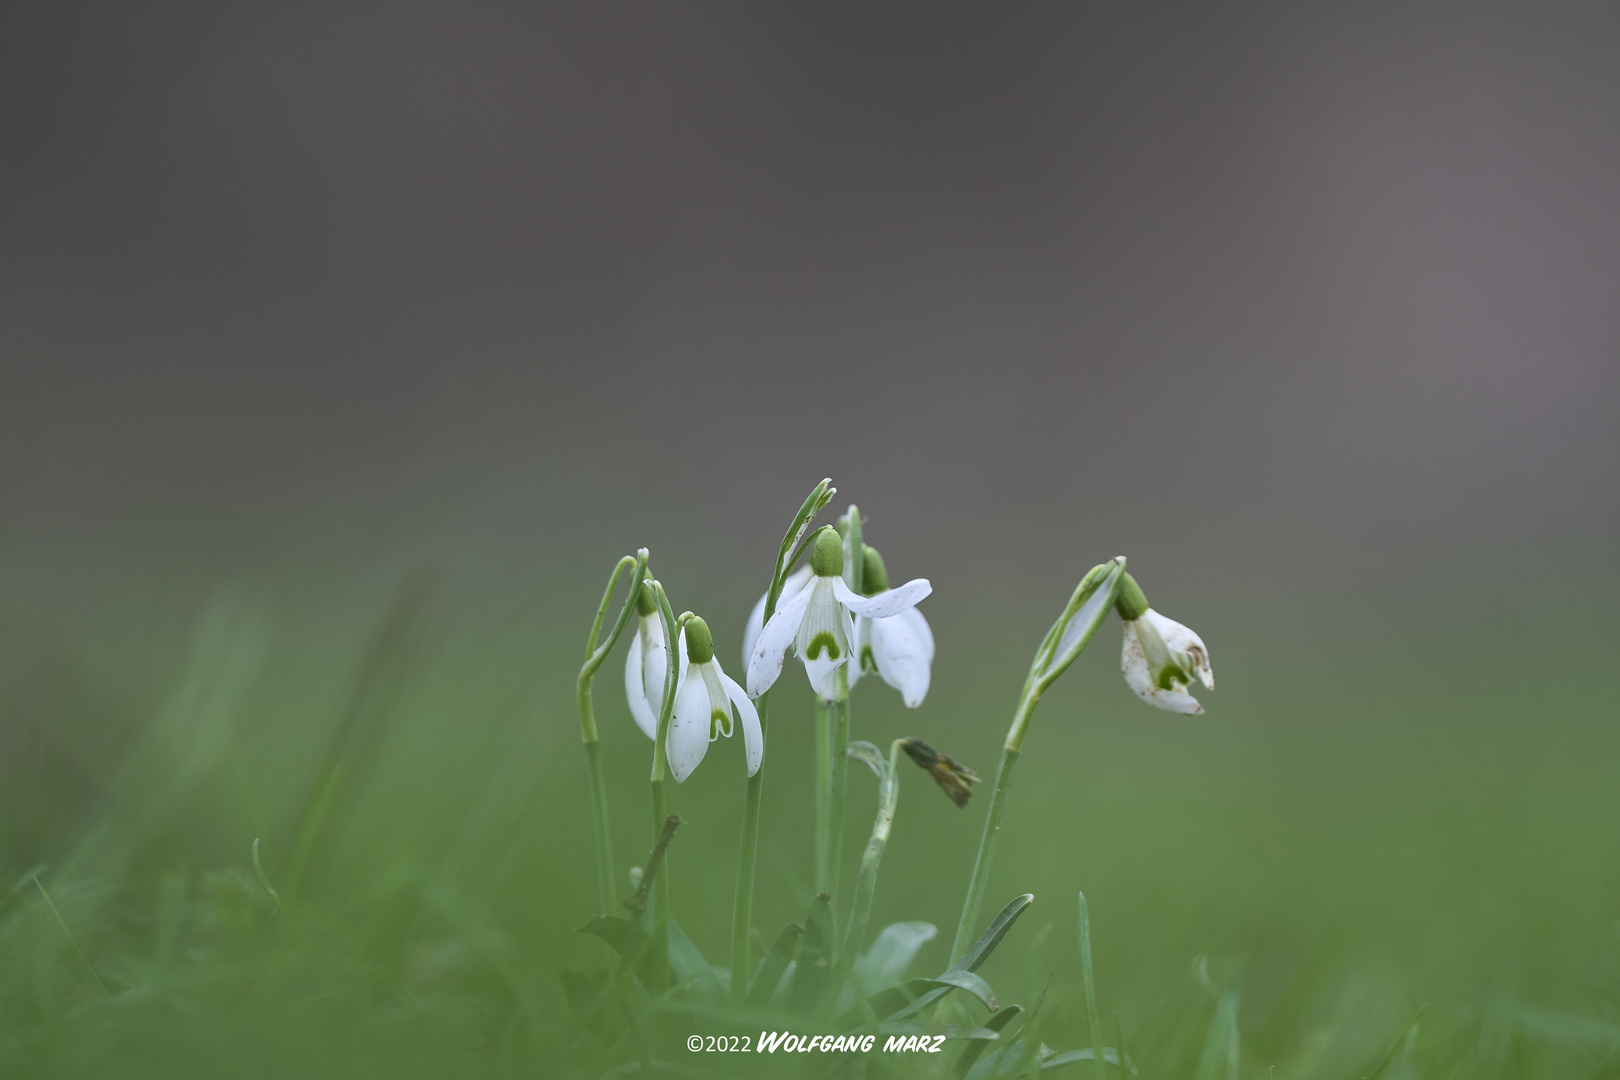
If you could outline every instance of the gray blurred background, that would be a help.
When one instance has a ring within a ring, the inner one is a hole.
[[[1615,548],[1620,386],[1620,15],[1611,5],[1149,6],[367,5],[8,5],[0,20],[0,542],[21,588],[100,588],[133,561],[226,572],[287,555],[358,562],[406,544],[522,563],[585,541],[746,554],[755,578],[785,511],[823,474],[868,509],[905,572],[975,573],[956,590],[1045,580],[1045,560],[1132,554],[1149,581],[1244,580],[1221,597],[1308,606],[1337,579],[1396,589],[1539,556],[1555,566]]]

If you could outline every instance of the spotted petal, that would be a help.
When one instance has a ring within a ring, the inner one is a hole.
[[[745,672],[750,662],[753,650],[764,624],[764,613],[768,594],[762,594],[750,613],[745,628],[743,640],[742,660]],[[778,598],[778,609],[790,598],[802,590],[809,581],[812,571],[807,562],[784,579],[781,593]]]
[[[704,758],[710,742],[712,710],[709,691],[704,678],[691,670],[689,666],[675,701],[666,741],[666,755],[672,774],[677,782],[683,782]]]
[[[768,691],[780,675],[787,651],[793,644],[814,589],[805,588],[780,605],[762,630],[748,659],[746,681],[749,697],[756,698]]]
[[[1135,693],[1145,701],[1159,708],[1189,715],[1200,715],[1204,711],[1200,703],[1183,689],[1184,683],[1172,680],[1172,689],[1166,690],[1155,684],[1151,668],[1138,633],[1137,621],[1128,620],[1124,622],[1122,654],[1122,670],[1127,683]]]
[[[1187,627],[1166,617],[1151,608],[1145,613],[1144,618],[1152,621],[1171,650],[1185,659],[1186,665],[1192,673],[1196,674],[1206,689],[1213,689],[1213,676],[1207,649],[1199,635]]]

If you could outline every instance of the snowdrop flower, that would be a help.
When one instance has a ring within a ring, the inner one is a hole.
[[[667,669],[668,650],[664,627],[653,593],[644,584],[637,596],[638,622],[627,652],[625,672],[625,691],[631,714],[642,731],[650,738],[656,739],[657,716],[663,697]],[[677,671],[684,670],[687,657],[687,643],[683,636],[679,645],[681,667]]]
[[[1206,689],[1213,689],[1213,677],[1207,649],[1199,636],[1187,627],[1163,616],[1149,607],[1144,594],[1132,575],[1123,574],[1116,609],[1124,621],[1122,669],[1128,685],[1145,701],[1162,709],[1192,715],[1204,713],[1203,706],[1186,690],[1196,676]]]
[[[665,748],[670,769],[677,782],[683,782],[704,758],[710,742],[720,737],[733,736],[734,706],[741,719],[748,775],[753,776],[759,769],[763,754],[763,737],[755,706],[739,685],[724,673],[715,657],[711,634],[704,620],[694,616],[687,622],[684,636],[687,658],[683,659],[681,683],[676,695]]]
[[[749,696],[756,698],[767,691],[779,678],[788,649],[793,648],[804,664],[812,688],[825,699],[834,697],[836,671],[848,660],[855,637],[853,617],[860,614],[873,619],[888,619],[912,608],[932,591],[927,579],[915,579],[875,597],[865,598],[856,595],[842,579],[844,555],[841,538],[832,527],[823,527],[813,543],[810,560],[813,580],[778,608],[761,632],[749,657],[747,680]]]
[[[764,614],[769,592],[761,596],[750,613],[744,632],[742,659],[743,667],[746,672],[754,647],[764,626]],[[811,566],[807,563],[784,578],[781,592],[778,598],[778,609],[787,601],[803,589],[812,577]]]
[[[929,688],[934,645],[931,629],[922,614],[913,607],[891,616],[876,618],[860,615],[855,622],[855,662],[849,671],[848,684],[851,689],[863,674],[876,672],[890,686],[900,691],[905,705],[913,710],[920,705]],[[881,555],[872,547],[863,544],[862,590],[872,599],[889,592],[889,579]]]

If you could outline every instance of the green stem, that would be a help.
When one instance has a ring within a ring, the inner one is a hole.
[[[1081,580],[1063,613],[1045,637],[1037,653],[1008,732],[967,893],[951,952],[952,958],[959,958],[974,939],[974,932],[988,879],[1011,781],[1011,775],[1036,708],[1044,692],[1085,649],[1114,606],[1124,568],[1124,559],[1117,559],[1094,568]]]
[[[831,723],[829,706],[817,696],[815,708],[815,790],[814,794],[815,816],[815,884],[817,893],[827,892],[831,777]]]
[[[756,859],[764,769],[762,762],[760,769],[747,780],[734,902],[730,961],[733,1000],[740,1004],[745,1000],[750,963],[749,948]],[[808,540],[810,522],[824,507],[835,491],[828,479],[823,479],[803,502],[782,540],[766,597],[764,619],[767,624],[775,612],[786,574],[802,552]],[[768,693],[760,695],[756,705],[763,739],[768,733]]]
[[[635,557],[622,557],[610,577],[588,638],[585,661],[577,681],[576,700],[586,757],[590,804],[593,819],[597,869],[597,880],[600,914],[614,914],[616,904],[615,879],[605,777],[600,759],[599,738],[592,701],[592,685],[595,675],[621,635],[635,607],[636,591],[647,563],[648,549],[640,549]],[[633,572],[625,603],[606,641],[599,646],[598,639],[608,605],[621,574],[632,567]]]
[[[591,741],[584,744],[589,784],[589,797],[593,819],[596,848],[597,878],[599,909],[602,914],[613,914],[617,904],[614,867],[609,823],[607,795],[599,741]]]
[[[658,868],[647,867],[647,872],[655,874],[651,888],[649,964],[645,976],[653,984],[647,988],[656,994],[669,986],[668,961],[669,890],[669,870],[667,854]],[[656,778],[651,784],[653,823],[655,839],[660,834],[668,817],[664,781]]]
[[[1012,770],[1020,754],[1018,750],[1004,748],[965,902],[950,954],[953,961],[960,958],[974,939],[973,928],[978,925],[979,911],[985,891],[998,837],[1001,819],[1010,787]]]
[[[850,713],[846,663],[836,670],[834,696],[831,706],[831,738],[829,750],[830,777],[827,822],[827,867],[825,892],[832,898],[829,909],[830,925],[837,930],[837,900],[840,871],[848,770],[848,751],[850,728]],[[837,941],[835,932],[831,941]]]
[[[746,1000],[750,970],[750,929],[752,925],[752,907],[764,768],[762,760],[759,770],[746,781],[745,798],[734,901],[730,962],[733,1003],[740,1005]],[[768,735],[769,692],[757,698],[756,705],[762,740]]]
[[[1101,1024],[1095,988],[1089,920],[1088,903],[1082,891],[1078,898],[1078,932],[1083,988],[1096,1072],[1099,1080],[1107,1080],[1106,1065],[1103,1054]],[[1115,1047],[1121,1056],[1120,1060],[1123,1065],[1123,1047]]]
[[[678,680],[679,636],[690,613],[683,613],[680,620],[676,620],[662,584],[655,580],[649,583],[654,592],[665,631],[667,663],[664,688],[657,720],[650,779],[652,802],[654,843],[662,833],[668,816],[664,781],[667,770],[666,744]],[[667,867],[653,880],[650,916],[651,959],[648,977],[654,985],[648,988],[656,993],[668,987],[669,871]]]
[[[898,756],[905,740],[896,740],[892,743],[886,769],[880,777],[879,801],[871,835],[863,855],[853,893],[849,919],[836,967],[835,990],[851,970],[866,930],[873,901],[879,868],[892,825],[898,798]]]

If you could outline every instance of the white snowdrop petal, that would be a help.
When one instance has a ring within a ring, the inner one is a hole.
[[[740,717],[742,726],[748,775],[753,777],[762,763],[763,751],[763,735],[755,706],[741,687],[722,672],[720,680],[730,703],[735,706]]]
[[[892,617],[915,605],[931,593],[931,583],[926,579],[918,578],[869,598],[859,597],[840,580],[834,579],[834,589],[837,600],[856,614],[876,618]]]
[[[642,650],[643,692],[644,699],[655,712],[662,704],[667,667],[668,652],[664,626],[659,614],[641,617],[637,635]]]
[[[1151,620],[1164,639],[1168,647],[1176,652],[1187,654],[1191,661],[1191,666],[1206,689],[1213,689],[1213,676],[1207,648],[1199,635],[1186,626],[1166,617],[1151,608],[1145,613],[1144,618]]]
[[[748,660],[746,683],[749,695],[756,698],[770,689],[780,675],[787,651],[793,644],[811,597],[813,589],[803,589],[787,600],[779,604],[776,612],[763,629]]]
[[[710,740],[723,736],[729,738],[733,733],[733,716],[727,696],[721,682],[721,673],[717,663],[712,661],[698,666],[701,671],[710,706],[711,716]]]
[[[753,651],[763,627],[767,594],[761,595],[751,611],[744,630],[742,655],[743,671],[747,671]],[[811,577],[811,569],[807,562],[785,578],[778,600],[778,609],[786,601],[803,589]]]
[[[624,680],[627,703],[633,718],[640,729],[650,738],[656,738],[656,715],[649,705],[645,696],[642,672],[642,653],[639,633],[631,636],[627,654]]]
[[[935,654],[935,643],[931,628],[922,613],[914,607],[895,617],[906,622],[921,643],[926,661],[931,665]]]
[[[930,680],[930,668],[923,643],[908,622],[897,616],[873,621],[871,627],[871,649],[879,672],[885,682],[901,692],[903,700],[908,708],[916,708],[926,696]]]
[[[710,728],[710,707],[709,694],[703,678],[686,677],[676,697],[665,746],[667,760],[672,774],[677,782],[683,782],[701,762],[708,749]]]
[[[830,700],[834,697],[835,687],[835,673],[845,662],[843,658],[835,661],[828,659],[824,654],[815,660],[805,660],[804,664],[812,689],[823,699]]]
[[[1191,715],[1201,714],[1204,710],[1194,697],[1180,690],[1165,690],[1154,684],[1149,664],[1141,645],[1134,621],[1125,621],[1122,650],[1122,671],[1128,685],[1143,700],[1161,709]]]

